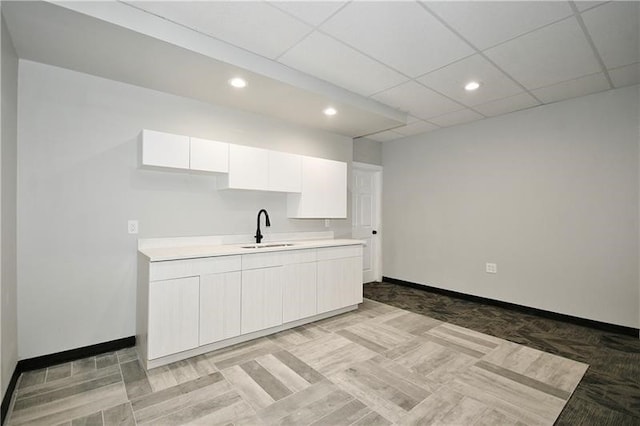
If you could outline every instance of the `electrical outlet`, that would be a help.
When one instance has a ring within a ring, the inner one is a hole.
[[[325,227],[330,227],[330,219],[325,219]]]
[[[497,264],[495,263],[486,263],[486,272],[489,273],[496,274],[497,272]]]
[[[136,220],[129,220],[128,223],[127,227],[128,231],[128,234],[138,234],[138,221]]]

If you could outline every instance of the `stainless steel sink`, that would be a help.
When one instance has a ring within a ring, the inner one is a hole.
[[[270,248],[283,247],[293,246],[295,244],[289,243],[264,243],[262,244],[255,244],[251,245],[241,246],[241,248],[250,249]]]

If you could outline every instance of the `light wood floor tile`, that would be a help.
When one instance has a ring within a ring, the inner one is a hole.
[[[364,404],[357,400],[350,400],[350,401],[336,409],[332,412],[310,424],[313,426],[345,426],[353,424],[369,414],[374,413]]]
[[[298,375],[311,384],[316,383],[324,379],[324,376],[322,375],[307,364],[287,351],[280,351],[273,354],[273,356]]]
[[[196,370],[190,360],[182,360],[174,362],[168,365],[168,367],[175,379],[178,384],[187,382],[196,379],[201,376]]]
[[[258,417],[266,424],[274,424],[279,420],[286,417],[300,408],[305,407],[334,393],[340,389],[327,380],[323,380],[312,385],[301,391],[267,406],[262,409],[257,411]]]
[[[120,374],[116,373],[107,376],[87,381],[46,392],[42,392],[37,395],[17,398],[14,407],[14,412],[18,413],[26,409],[37,406],[40,407],[46,404],[70,398],[76,396],[84,394],[88,392],[121,382],[121,378]]]
[[[221,373],[217,373],[195,383],[191,382],[175,386],[174,388],[166,389],[160,392],[158,396],[148,396],[132,402],[133,409],[135,418],[138,424],[161,424],[165,422],[165,418],[176,412],[181,411],[186,409],[185,413],[190,412],[195,416],[194,411],[188,408],[193,406],[235,391],[225,380],[221,380]]]
[[[402,417],[399,423],[411,425],[418,424],[422,425],[443,424],[442,419],[464,399],[464,394],[456,392],[446,387],[442,387],[428,397],[415,407],[408,413]]]
[[[216,372],[210,375],[205,376],[193,381],[168,388],[139,397],[131,400],[132,407],[135,413],[150,407],[163,404],[170,400],[187,395],[191,392],[208,387],[221,382],[226,383],[223,376],[220,372]],[[226,388],[222,391],[227,392]]]
[[[120,426],[135,426],[135,421],[130,401],[126,403],[122,404],[103,410],[103,418],[105,426],[119,425]]]
[[[133,347],[23,374],[13,397],[7,424],[12,425],[169,425],[302,425],[327,426],[350,425],[366,426],[387,425],[458,425],[553,424],[589,366],[448,323],[365,299],[359,310],[145,371]]]
[[[11,425],[20,425],[24,424],[33,425],[47,425],[56,424],[88,415],[92,414],[106,406],[113,406],[127,402],[127,397],[125,389],[121,382],[91,390],[75,396],[43,404],[29,410],[16,410],[12,413],[11,420]]]
[[[334,332],[339,330],[356,324],[360,322],[370,319],[365,315],[360,314],[356,311],[339,315],[315,322],[315,326],[316,325],[330,332]]]
[[[146,372],[138,360],[125,362],[120,364],[123,379],[129,399],[133,399],[152,392],[152,389],[147,377]]]
[[[208,414],[198,418],[190,422],[185,423],[186,425],[197,426],[205,425],[210,426],[224,425],[245,426],[255,426],[264,424],[257,418],[254,410],[243,400],[239,399],[230,404]]]
[[[353,426],[387,426],[391,424],[391,422],[379,414],[375,412],[371,412],[371,413],[365,416],[361,419],[353,423]]]
[[[377,352],[382,353],[406,342],[412,340],[414,336],[382,323],[382,324],[370,321],[366,321],[344,329],[337,332],[339,334],[351,340]],[[382,350],[376,350],[369,346],[378,347]]]
[[[229,368],[222,370],[222,374],[234,387],[252,408],[257,411],[271,405],[276,401],[259,384],[255,382],[249,374],[239,366],[236,365]]]
[[[147,370],[147,377],[153,392],[157,392],[161,390],[169,388],[178,384],[178,383],[173,373],[167,365],[162,366]]]
[[[421,335],[429,331],[433,328],[439,326],[442,322],[429,317],[405,311],[400,310],[398,315],[385,321],[385,323],[398,329],[414,335]]]
[[[20,382],[18,386],[18,389],[28,388],[45,382],[46,376],[46,369],[42,369],[40,370],[30,371],[26,372],[21,375]]]
[[[210,396],[204,400],[199,400],[193,404],[178,410],[176,410],[161,418],[157,419],[152,423],[169,426],[170,425],[181,425],[191,423],[199,423],[203,417],[208,416],[234,404],[241,402],[241,398],[234,390],[221,395],[215,396]]]
[[[69,386],[77,385],[82,383],[116,374],[120,374],[120,367],[116,365],[110,367],[81,374],[66,377],[53,382],[43,383],[19,389],[15,394],[16,400],[26,398],[28,398],[42,394],[62,389]]]
[[[464,397],[461,401],[452,408],[446,415],[442,417],[440,421],[442,424],[463,425],[474,424],[487,413],[491,409],[484,404],[472,398]]]
[[[283,349],[266,338],[248,342],[218,351],[213,352],[208,358],[213,363],[215,367],[221,370],[252,360],[260,356],[276,352]]]
[[[96,370],[96,364],[95,357],[91,357],[71,362],[71,375],[81,374],[89,372]]]
[[[119,363],[123,363],[138,359],[137,354],[135,347],[130,347],[132,348],[127,348],[117,351],[116,354]]]
[[[103,426],[102,410],[97,412],[90,415],[75,419],[71,423],[72,426]]]
[[[187,359],[194,371],[200,376],[208,375],[217,371],[219,371],[206,355],[200,355]]]
[[[326,416],[330,415],[344,405],[345,401],[348,402],[352,400],[352,396],[340,390],[336,390],[323,397],[314,401],[310,404],[299,407],[289,414],[275,422],[276,425],[285,425],[294,426],[303,424],[307,425],[313,423]]]
[[[101,354],[103,355],[96,356],[96,368],[99,369],[118,364],[118,358],[116,353],[114,352],[110,352],[112,353]]]
[[[47,368],[46,378],[46,382],[50,382],[62,379],[71,376],[71,362],[62,364]]]
[[[502,376],[485,370],[481,368],[472,367],[461,374],[454,382],[461,382],[476,389],[481,392],[493,396],[518,407],[522,412],[531,414],[542,419],[546,422],[552,423],[559,413],[564,405],[565,400],[548,394],[537,389]],[[471,396],[481,400],[476,393]]]
[[[256,359],[256,362],[264,368],[285,386],[289,390],[294,393],[308,387],[310,383],[272,354],[262,356]]]

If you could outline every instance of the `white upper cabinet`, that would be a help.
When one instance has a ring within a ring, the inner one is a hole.
[[[188,136],[176,135],[167,133],[148,130],[143,130],[141,134],[142,142],[142,165],[184,169],[189,169],[190,165],[190,141]]]
[[[190,137],[190,169],[201,171],[225,173],[229,172],[229,143],[203,139]]]
[[[304,156],[302,160],[302,192],[298,194],[288,194],[288,217],[293,218],[346,218],[347,214],[347,164],[343,162]]]
[[[224,188],[288,192],[299,192],[301,187],[302,157],[298,155],[252,147],[229,144],[229,173],[227,177],[223,178],[220,186]]]
[[[269,151],[265,149],[231,144],[229,147],[229,173],[225,187],[233,189],[265,190],[267,186],[268,176],[268,169]]]
[[[269,151],[269,163],[268,190],[272,191],[289,192],[301,192],[302,182],[302,156],[283,152],[273,151]]]

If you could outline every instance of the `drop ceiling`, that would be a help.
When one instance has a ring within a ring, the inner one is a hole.
[[[602,2],[532,1],[528,2],[302,1],[218,1],[178,2],[128,1],[124,2],[75,2],[2,5],[11,35],[21,57],[225,105],[271,115],[355,137],[364,136],[383,142],[545,104],[640,82],[639,2]],[[223,85],[229,77],[240,72],[250,81],[245,93],[239,95]],[[330,103],[340,112],[332,118],[322,117],[320,111]],[[482,84],[475,92],[464,91],[464,84],[473,79]],[[154,61],[172,72],[151,71]],[[127,64],[134,63],[146,73],[137,73]]]

